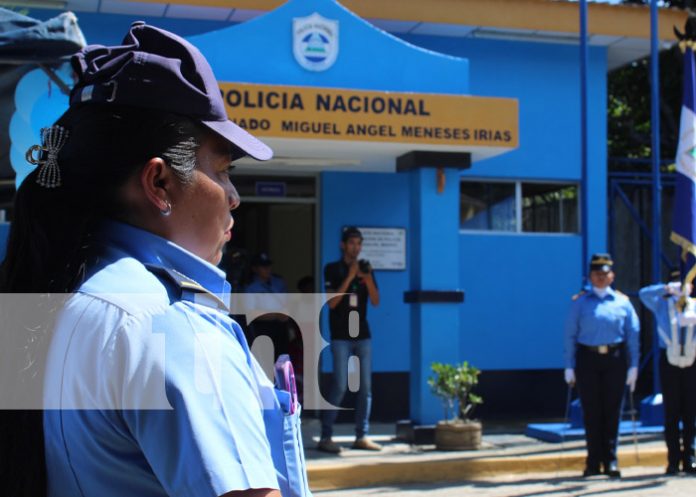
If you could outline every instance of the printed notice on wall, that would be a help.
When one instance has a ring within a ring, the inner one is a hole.
[[[406,229],[402,228],[392,228],[358,227],[363,236],[362,252],[361,250],[360,259],[368,259],[375,270],[406,270]]]

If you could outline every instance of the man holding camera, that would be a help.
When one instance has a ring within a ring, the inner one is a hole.
[[[371,405],[371,338],[367,317],[367,305],[368,299],[373,306],[378,306],[380,297],[372,269],[368,261],[358,259],[362,248],[363,234],[355,227],[351,226],[343,229],[340,246],[342,254],[341,260],[326,265],[324,269],[325,288],[327,292],[343,294],[334,298],[328,302],[330,311],[329,318],[334,373],[328,400],[333,405],[340,406],[347,388],[348,359],[355,355],[359,361],[360,380],[355,413],[355,423],[356,439],[352,447],[356,449],[371,450],[381,450],[381,446],[367,438]],[[336,454],[342,450],[332,439],[333,427],[337,414],[337,409],[322,412],[322,430],[317,449],[322,451]]]

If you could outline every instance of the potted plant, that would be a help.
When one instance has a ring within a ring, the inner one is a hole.
[[[435,395],[443,399],[445,414],[445,419],[437,424],[435,431],[435,443],[437,448],[441,450],[457,450],[478,449],[481,444],[481,423],[471,418],[475,406],[483,402],[480,396],[476,395],[472,391],[478,381],[480,370],[466,362],[457,365],[447,364],[436,362],[430,365],[435,376],[428,379],[428,383]]]

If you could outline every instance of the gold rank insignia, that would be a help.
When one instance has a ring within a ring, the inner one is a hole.
[[[580,292],[572,296],[572,300],[575,301],[587,293],[587,291],[585,290],[581,290]]]

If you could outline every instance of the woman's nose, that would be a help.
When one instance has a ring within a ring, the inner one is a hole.
[[[233,184],[230,183],[228,193],[228,201],[230,210],[235,210],[241,204],[241,200],[237,191]]]

